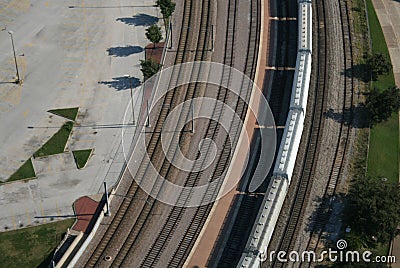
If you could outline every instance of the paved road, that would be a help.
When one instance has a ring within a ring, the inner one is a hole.
[[[374,6],[383,31],[385,38],[389,51],[392,62],[396,85],[400,87],[400,30],[399,32],[400,24],[400,2],[395,0],[372,0]],[[393,244],[393,254],[396,256],[397,262],[391,266],[394,268],[400,268],[400,236],[397,236]],[[400,114],[399,116],[399,122],[400,120]],[[399,179],[400,182],[400,176]]]
[[[70,152],[33,161],[38,178],[25,183],[19,182],[0,186],[0,232],[6,227],[15,228],[20,224],[33,224],[34,216],[43,215],[72,214],[71,203],[80,196],[98,192],[105,177],[112,183],[116,179],[123,161],[120,144],[121,140],[121,129],[114,125],[122,123],[125,110],[128,106],[130,82],[124,75],[131,74],[134,88],[142,78],[139,68],[139,59],[144,58],[143,48],[147,43],[144,37],[145,28],[149,25],[157,22],[160,15],[152,0],[139,0],[134,2],[126,0],[113,1],[101,0],[52,1],[38,0],[0,0],[0,29],[7,23],[7,31],[0,31],[0,121],[1,125],[0,138],[0,180],[5,180],[11,174],[41,146],[63,123],[65,119],[46,113],[48,109],[71,107],[80,107],[77,122],[83,126],[98,126],[74,128],[73,134],[67,145],[67,149],[78,149],[95,148],[94,154],[85,170],[77,170]],[[14,39],[19,69],[23,82],[22,86],[10,83],[15,75],[15,69],[8,30],[13,30]],[[134,98],[141,99],[140,92],[136,89]],[[111,165],[114,158],[117,160]]]

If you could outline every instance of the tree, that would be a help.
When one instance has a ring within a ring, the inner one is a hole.
[[[373,77],[375,81],[377,77],[377,75],[388,74],[392,67],[390,60],[382,54],[381,53],[377,53],[370,56],[367,60],[367,64],[369,67]]]
[[[387,120],[392,114],[394,112],[398,111],[400,106],[400,97],[399,88],[393,87],[382,91],[375,88],[368,93],[366,100],[366,107],[369,117],[371,124],[382,122]]]
[[[176,4],[170,0],[157,0],[156,3],[156,4],[160,9],[164,19],[164,23],[166,23],[166,19],[167,19],[172,15],[175,10],[175,8]],[[166,25],[165,25],[166,27],[168,26]]]
[[[400,207],[397,205],[400,204],[400,187],[398,183],[396,183],[376,178],[366,178],[364,179],[357,179],[353,184],[349,193],[349,211],[351,211],[350,222],[352,228],[369,238],[375,237],[380,242],[385,243],[389,241],[396,233],[397,226],[400,224]]]
[[[162,37],[161,28],[154,24],[155,25],[152,25],[148,28],[146,30],[146,34],[145,32],[146,37],[149,41],[153,43],[153,47],[155,48],[155,44],[161,41]]]
[[[147,60],[142,60],[140,61],[141,69],[142,72],[145,80],[146,80],[156,74],[161,68],[161,64],[158,63],[153,60],[151,58]]]

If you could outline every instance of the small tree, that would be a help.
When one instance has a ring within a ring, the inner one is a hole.
[[[158,63],[153,60],[151,58],[147,60],[142,60],[140,61],[141,69],[142,72],[145,80],[146,80],[156,74],[161,68],[161,64]]]
[[[375,88],[368,93],[366,100],[366,108],[368,112],[370,120],[372,124],[381,122],[385,121],[391,117],[392,113],[398,111],[400,106],[400,97],[399,88],[394,87],[381,91]]]
[[[156,3],[156,4],[160,9],[164,19],[165,27],[167,27],[166,23],[166,19],[167,19],[172,15],[175,10],[176,3],[175,3],[170,0],[157,0]]]
[[[379,53],[375,54],[374,54],[367,59],[367,64],[369,67],[374,78],[375,81],[377,76],[377,75],[388,74],[392,67],[391,64],[390,60],[386,58],[383,54]]]
[[[153,47],[155,48],[155,44],[161,41],[162,37],[161,28],[154,24],[155,25],[152,25],[148,28],[146,30],[146,34],[145,32],[146,37],[149,41],[153,43]]]

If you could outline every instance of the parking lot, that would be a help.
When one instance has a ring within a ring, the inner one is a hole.
[[[34,216],[72,214],[72,202],[81,196],[102,192],[102,183],[105,179],[111,184],[117,179],[123,160],[121,144],[121,132],[125,108],[129,106],[131,85],[134,99],[141,100],[139,85],[143,78],[139,69],[139,60],[144,58],[144,47],[148,42],[144,34],[146,27],[159,21],[161,16],[151,0],[128,1],[86,0],[65,1],[61,0],[0,0],[0,30],[0,64],[0,180],[4,181],[13,173],[61,127],[66,119],[47,113],[51,109],[80,107],[75,127],[66,147],[68,152],[43,158],[32,159],[37,178],[26,182],[16,182],[0,186],[0,231],[30,224],[36,224]],[[94,148],[94,153],[85,169],[77,170],[70,150]],[[21,85],[13,83],[16,73],[11,43],[11,35],[7,32],[12,30],[19,74],[23,81]],[[126,130],[128,134],[133,132],[133,128]],[[47,221],[41,219],[37,223]]]

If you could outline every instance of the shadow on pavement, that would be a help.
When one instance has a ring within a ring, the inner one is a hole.
[[[108,54],[109,56],[120,57],[126,57],[130,55],[140,53],[144,51],[144,50],[142,47],[138,46],[125,46],[123,47],[112,47],[107,49]]]
[[[134,77],[115,77],[117,78],[112,78],[112,81],[100,81],[97,83],[106,85],[111,88],[114,88],[119,91],[137,87],[140,85],[140,81],[138,78]]]
[[[145,14],[137,14],[139,15],[135,15],[132,17],[121,18],[115,19],[128,25],[137,26],[150,26],[157,23],[159,19],[157,17]]]

